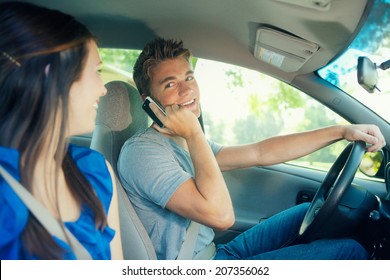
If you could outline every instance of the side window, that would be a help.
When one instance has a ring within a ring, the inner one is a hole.
[[[205,132],[210,139],[224,145],[246,144],[264,139],[273,136],[290,133],[299,132],[336,124],[347,124],[345,120],[309,96],[287,84],[266,75],[250,70],[216,62],[199,59],[196,64],[195,73],[201,92],[201,103]],[[340,141],[305,157],[295,160],[289,163],[318,169],[328,170],[337,157],[348,143],[344,141]]]
[[[103,62],[101,76],[105,84],[114,80],[119,80],[127,82],[134,86],[135,86],[133,79],[133,67],[140,52],[139,50],[115,49],[104,48],[100,48],[99,53]]]

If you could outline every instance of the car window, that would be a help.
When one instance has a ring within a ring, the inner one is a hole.
[[[208,60],[198,59],[195,70],[195,74],[201,91],[201,100],[203,119],[206,133],[209,138],[224,145],[232,145],[249,143],[277,135],[303,131],[336,124],[347,124],[347,121],[326,107],[304,93],[285,83],[266,75],[248,69]],[[324,170],[328,170],[337,157],[348,143],[345,141],[341,141],[305,157],[288,163]]]
[[[116,49],[104,48],[100,48],[99,51],[103,63],[102,66],[101,75],[103,80],[105,84],[111,81],[116,80],[124,81],[129,83],[135,86],[133,79],[133,67],[135,63],[137,58],[141,51],[137,50]]]

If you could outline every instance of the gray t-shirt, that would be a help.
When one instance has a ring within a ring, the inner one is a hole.
[[[189,153],[183,149],[172,140],[164,136],[152,128],[148,128],[127,140],[122,149],[118,162],[118,171],[120,179],[137,213],[145,227],[151,239],[157,254],[157,259],[176,259],[184,239],[190,220],[182,217],[172,212],[165,208],[167,203],[180,185],[190,178],[194,178],[195,174],[193,164]],[[213,241],[214,233],[211,228],[201,225],[195,248],[195,254]],[[222,147],[214,142],[208,141],[215,155],[216,155]]]

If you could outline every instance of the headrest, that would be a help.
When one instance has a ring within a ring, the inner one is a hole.
[[[96,124],[91,143],[91,148],[96,150],[102,153],[114,167],[114,171],[116,171],[116,162],[122,146],[126,140],[135,134],[138,130],[147,128],[148,124],[148,118],[142,107],[142,99],[136,88],[125,82],[121,81],[113,81],[106,84],[107,94],[100,98],[98,112],[97,110]]]
[[[121,81],[113,81],[106,84],[107,93],[104,97],[100,98],[99,107],[99,112],[96,120],[96,124],[103,124],[110,128],[111,130],[115,131],[119,131],[124,129],[129,126],[132,121],[132,114],[130,111],[130,107],[131,103],[130,100],[130,96],[134,95],[135,102],[140,98],[137,90],[129,84]]]

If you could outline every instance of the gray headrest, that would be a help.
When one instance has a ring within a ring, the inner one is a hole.
[[[103,154],[113,166],[116,172],[116,162],[123,143],[130,137],[134,135],[138,130],[147,128],[148,124],[148,118],[142,107],[142,99],[136,88],[125,82],[121,81],[113,81],[106,84],[107,94],[100,98],[99,106],[96,119],[96,124],[91,143],[91,148],[95,149]]]
[[[137,90],[125,82],[117,81],[106,83],[107,93],[105,96],[100,99],[99,106],[99,112],[96,120],[96,124],[103,124],[110,128],[111,130],[116,131],[120,131],[124,129],[129,126],[132,121],[132,113],[130,108],[131,102],[140,103],[140,98]],[[134,95],[132,102],[129,99]]]

